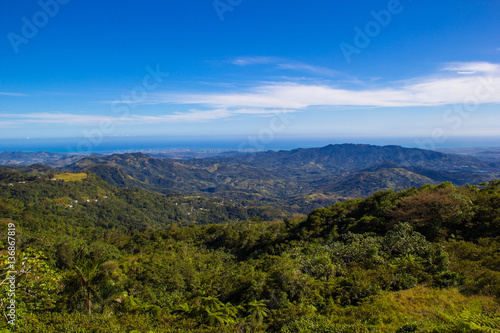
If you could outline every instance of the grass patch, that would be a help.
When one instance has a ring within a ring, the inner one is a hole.
[[[88,175],[85,173],[63,173],[55,176],[54,178],[59,180],[63,180],[67,182],[72,181],[81,181],[85,179],[87,179]]]
[[[395,292],[385,292],[369,300],[357,307],[353,306],[332,308],[330,314],[333,320],[343,324],[354,324],[361,322],[372,325],[384,332],[393,332],[406,324],[416,323],[419,328],[418,332],[427,331],[431,332],[441,325],[446,326],[448,321],[445,317],[457,318],[472,304],[476,305],[486,313],[494,314],[497,319],[500,314],[500,306],[493,297],[483,296],[470,296],[464,295],[457,289],[437,289],[424,286],[418,286],[411,289]],[[448,332],[456,332],[452,330]]]

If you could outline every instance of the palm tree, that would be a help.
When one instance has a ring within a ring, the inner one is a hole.
[[[105,280],[105,276],[101,271],[101,266],[104,261],[98,260],[92,261],[88,260],[75,265],[75,273],[76,271],[75,281],[76,285],[79,290],[84,292],[86,299],[88,312],[89,316],[91,315],[92,301],[92,297],[98,295],[97,287]]]
[[[216,297],[218,296],[212,297],[214,296],[203,296],[205,297],[201,297],[201,305],[202,309],[206,310],[215,311],[220,309],[223,307],[223,303]]]
[[[201,303],[200,308],[206,315],[207,321],[209,325],[213,326],[218,324],[223,325],[234,322],[238,312],[238,308],[233,306],[230,302],[225,304],[220,301],[216,296],[202,296],[201,299]]]
[[[263,301],[258,301],[254,300],[254,301],[247,303],[247,309],[248,317],[252,318],[252,319],[257,321],[259,324],[262,323],[263,319],[268,316],[270,312],[269,310]]]
[[[222,305],[221,311],[231,317],[236,318],[240,309],[243,309],[239,306],[237,307],[233,306],[230,302],[226,302],[228,303]]]
[[[206,309],[207,319],[207,321],[210,326],[214,326],[218,324],[223,325],[234,321],[234,319],[233,319],[226,314],[225,314],[220,311],[213,311],[213,312],[208,309]]]

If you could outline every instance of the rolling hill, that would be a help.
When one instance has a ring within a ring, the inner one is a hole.
[[[500,170],[498,164],[469,157],[446,154],[439,152],[394,146],[381,146],[345,144],[307,149],[297,149],[289,151],[272,151],[250,154],[242,154],[235,157],[193,159],[180,161],[154,158],[143,153],[121,154],[99,157],[94,156],[82,159],[65,168],[75,172],[93,172],[114,186],[141,188],[167,194],[178,193],[203,194],[228,198],[250,200],[269,205],[278,205],[291,212],[306,212],[305,209],[312,209],[341,200],[354,197],[366,197],[377,191],[391,189],[396,190],[404,188],[448,181],[458,185],[477,184],[497,178]],[[307,201],[307,208],[296,204],[301,201]]]

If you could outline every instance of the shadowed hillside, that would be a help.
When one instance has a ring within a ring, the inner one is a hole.
[[[403,148],[398,146],[380,146],[346,144],[342,145],[330,145],[322,148],[298,149],[287,151],[270,151],[262,153],[244,154],[235,157],[195,159],[181,161],[158,159],[139,153],[85,158],[66,167],[74,171],[88,171],[97,174],[111,184],[123,187],[136,187],[169,194],[178,192],[221,196],[227,198],[251,200],[279,206],[291,212],[307,213],[306,209],[312,209],[347,198],[356,197],[365,197],[379,190],[396,189],[450,181],[456,185],[476,184],[494,179],[498,176],[498,165],[473,158],[424,150]],[[307,203],[305,208],[297,203],[302,201]]]

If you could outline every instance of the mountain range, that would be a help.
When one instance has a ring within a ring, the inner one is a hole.
[[[275,205],[292,212],[303,212],[349,198],[366,197],[377,191],[391,189],[395,190],[449,181],[457,185],[477,184],[499,178],[500,172],[500,164],[471,157],[397,146],[381,146],[350,144],[342,144],[315,148],[240,154],[233,156],[190,159],[184,160],[160,159],[141,153],[119,154],[107,156],[93,156],[84,158],[66,166],[65,169],[76,172],[91,172],[97,174],[109,183],[116,186],[146,189],[166,194],[181,193],[193,193],[230,198],[250,200],[270,205]]]

